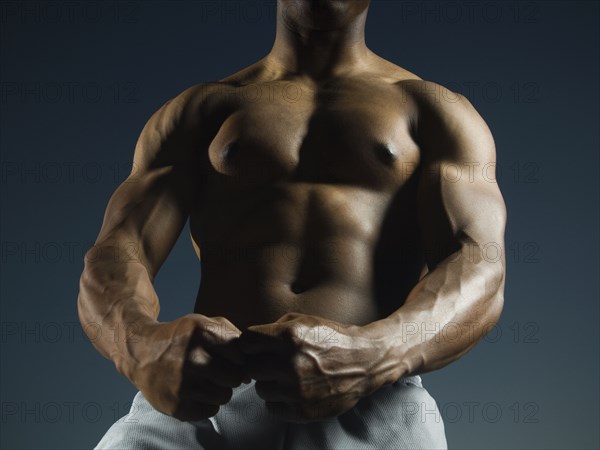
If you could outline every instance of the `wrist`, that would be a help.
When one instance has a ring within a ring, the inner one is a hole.
[[[391,318],[385,318],[360,327],[356,334],[367,342],[373,356],[373,365],[371,369],[372,378],[380,380],[382,385],[392,383],[409,374],[408,366],[405,362],[406,346],[402,344],[402,339],[399,333],[401,328],[396,324],[396,320]]]
[[[116,342],[115,351],[111,354],[111,358],[118,372],[130,380],[133,384],[137,385],[136,381],[139,370],[146,365],[147,357],[150,355],[148,350],[152,348],[151,340],[157,329],[159,322],[149,317],[144,317],[132,322],[121,324],[121,330],[115,331],[114,335]]]

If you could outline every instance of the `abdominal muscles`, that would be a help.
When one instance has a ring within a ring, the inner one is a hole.
[[[374,298],[373,279],[374,251],[388,199],[382,193],[349,186],[293,183],[270,189],[254,207],[240,216],[229,210],[228,221],[213,216],[211,223],[191,222],[192,235],[200,248],[201,260],[201,281],[195,312],[211,316],[225,316],[241,329],[254,324],[273,322],[287,312],[298,312],[320,316],[333,321],[350,324],[365,324],[378,319],[381,315]]]

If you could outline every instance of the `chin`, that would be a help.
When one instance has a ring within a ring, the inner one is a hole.
[[[321,30],[331,30],[341,28],[351,23],[368,8],[371,0],[280,0],[284,13],[289,21],[294,22],[305,28]]]

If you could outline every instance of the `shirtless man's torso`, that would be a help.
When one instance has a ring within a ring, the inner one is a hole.
[[[193,86],[165,104],[147,123],[136,146],[133,172],[112,197],[95,247],[88,253],[79,296],[81,323],[97,322],[108,330],[127,326],[129,339],[115,339],[109,332],[94,340],[94,346],[134,383],[157,410],[186,421],[212,417],[240,383],[254,378],[258,394],[270,405],[295,405],[287,412],[292,420],[317,420],[347,412],[358,400],[399,378],[440,368],[466,353],[500,316],[504,283],[503,243],[506,212],[494,175],[495,147],[488,126],[465,98],[394,65],[365,48],[363,33],[368,1],[338,2],[322,11],[309,1],[278,1],[277,39],[269,56],[224,80]],[[192,241],[201,261],[201,282],[194,313],[169,323],[157,322],[159,306],[152,282],[189,218]],[[336,335],[334,340],[306,338],[317,330]],[[300,12],[293,21],[284,13],[291,2]],[[449,325],[463,331],[448,337],[439,332]],[[328,408],[310,408],[325,399]]]
[[[403,70],[380,61],[369,65],[369,72],[350,74],[319,82],[302,77],[269,72],[262,62],[221,82],[197,88],[205,109],[200,115],[207,121],[197,127],[200,141],[196,175],[198,196],[193,202],[190,219],[191,233],[202,261],[202,281],[195,312],[227,317],[238,327],[273,322],[286,312],[293,311],[317,315],[344,323],[365,324],[386,316],[395,311],[418,280],[423,267],[416,204],[417,179],[415,172],[421,158],[413,128],[417,107],[401,81],[413,79]]]

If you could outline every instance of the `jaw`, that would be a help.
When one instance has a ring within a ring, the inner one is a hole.
[[[278,5],[285,21],[289,26],[312,30],[331,31],[351,26],[368,8],[370,0],[279,0]]]

